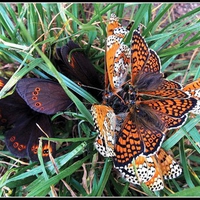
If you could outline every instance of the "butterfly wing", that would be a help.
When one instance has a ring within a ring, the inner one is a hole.
[[[149,55],[149,49],[147,44],[146,43],[146,42],[139,32],[140,31],[134,30],[133,33],[132,37],[131,54],[131,73],[132,71],[131,78],[131,82],[134,86],[136,80],[138,79],[138,75],[145,65],[148,59]]]
[[[49,114],[54,114],[59,111],[63,111],[69,107],[72,103],[71,99],[69,98],[61,86],[57,83],[56,82],[44,79],[34,78],[24,78],[20,80],[19,80],[16,86],[16,89],[19,95],[25,100],[29,107],[35,111],[46,114],[51,115]]]
[[[52,133],[51,124],[49,118],[49,116],[41,114],[38,114],[34,116],[31,114],[27,113],[20,117],[19,117],[18,121],[15,123],[13,128],[5,132],[5,142],[8,149],[11,153],[17,157],[22,158],[27,157],[31,160],[33,161],[37,161],[38,159],[37,155],[37,151],[39,143],[39,137],[44,136],[42,137],[46,137],[42,131],[37,127],[36,123],[40,125],[44,130],[50,138],[51,136],[52,138]],[[55,153],[55,143],[51,143],[49,148],[48,149],[47,141],[43,141],[43,157],[45,161],[48,159],[48,151],[49,149],[54,156]]]
[[[199,100],[200,100],[200,78],[198,78],[198,79],[188,84],[183,87],[183,91],[187,92],[188,93],[193,97]]]
[[[65,65],[61,66],[61,72],[67,76],[68,77],[75,81],[79,81],[83,84],[94,87],[101,88],[103,87],[103,83],[101,82],[100,75],[84,52],[82,48],[77,44],[71,40],[67,43],[67,44],[59,48],[57,48],[57,54],[62,56],[61,57],[61,58]]]
[[[154,175],[155,174],[155,170],[154,163],[151,157],[139,156],[132,162],[132,163],[123,167],[117,168],[118,170],[121,174],[121,176],[129,182],[133,184],[141,185],[139,184],[142,182],[146,182],[150,180]]]
[[[165,128],[170,129],[177,128],[184,124],[187,118],[187,114],[196,106],[197,100],[191,97],[192,98],[184,99],[157,99],[142,101],[136,103],[143,107],[143,109],[148,109],[150,113],[152,113],[157,116],[157,118],[159,121],[160,119],[163,124]]]
[[[95,140],[94,144],[96,148],[102,156],[107,157],[111,157],[115,156],[114,149],[115,137],[116,117],[114,112],[112,108],[104,105],[93,105],[91,108],[92,113],[96,131],[98,132],[98,134]]]
[[[117,138],[115,148],[116,157],[114,158],[115,166],[119,168],[129,164],[140,155],[150,156],[156,153],[159,149],[165,137],[163,125],[161,121],[157,121],[156,115],[149,116],[148,111],[142,110],[137,110],[133,108],[129,113],[125,119],[122,125]]]
[[[118,37],[122,38],[126,35],[124,34],[127,34],[128,30],[122,26],[119,22],[119,19],[113,12],[110,17],[109,22],[107,26],[107,37],[111,35],[116,35]]]
[[[163,189],[164,187],[164,179],[169,180],[167,179],[172,179],[176,178],[181,175],[182,171],[182,170],[179,164],[173,159],[171,155],[170,155],[162,148],[160,148],[160,149],[155,156],[151,157],[154,159],[155,167],[156,170],[154,176],[149,180],[145,183],[152,191],[158,191]]]
[[[145,183],[150,190],[154,191],[158,191],[163,189],[164,187],[164,183],[161,168],[160,170],[160,166],[155,157],[156,156],[152,156],[153,162],[154,164],[155,172],[151,179],[146,182]]]
[[[103,74],[97,70],[80,46],[71,40],[65,45],[60,47],[56,47],[56,54],[53,58],[54,60],[54,64],[61,73],[72,80],[79,83],[91,87],[85,87],[86,90],[90,93],[96,98],[100,100],[102,98],[102,94],[103,93],[98,90],[97,90],[93,88],[103,89],[104,85],[104,84],[103,80],[102,82]]]
[[[18,94],[15,90],[12,94],[1,99],[0,100],[0,125],[3,126],[8,127],[13,124],[17,119],[18,121],[19,116],[24,115],[22,114],[28,112],[30,108],[27,105],[24,101]],[[4,85],[5,85],[7,81],[5,78],[1,77],[0,78],[0,91]]]
[[[122,38],[122,39],[128,34],[134,23],[134,21],[130,22],[127,27],[123,27],[119,21],[119,19],[113,12],[110,17],[109,24],[108,22],[107,29],[107,37],[111,35],[114,35],[118,37],[118,38]],[[137,30],[139,31],[139,27],[140,28],[139,26]]]
[[[197,99],[197,103],[195,107],[190,111],[195,114],[200,114],[200,78],[197,79],[197,80],[190,83],[186,85],[183,89],[183,91],[190,95],[196,99]]]
[[[150,156],[144,157],[146,156],[139,156],[130,164],[120,168],[117,168],[121,174],[122,177],[129,182],[133,184],[140,185],[142,182],[146,184],[149,189],[153,191],[158,191],[163,189],[164,187],[164,179],[173,179],[179,177],[182,172],[182,170],[179,164],[162,148],[160,148],[160,149],[155,155],[148,157]]]
[[[173,157],[169,154],[162,148],[161,148],[156,155],[158,162],[160,166],[160,168],[162,172],[163,178],[167,180],[170,179],[172,179],[176,178],[181,175],[182,171],[182,169],[179,164],[175,161]]]
[[[158,151],[161,146],[164,139],[166,130],[172,128],[176,128],[183,124],[186,120],[186,117],[189,110],[192,109],[196,102],[196,100],[192,98],[188,99],[185,99],[149,100],[138,102],[131,109],[129,113],[123,123],[116,142],[115,149],[116,156],[115,161],[115,165],[120,167],[131,163],[133,159],[142,154],[146,156],[154,155]]]
[[[49,116],[48,116],[44,114],[40,114],[40,115],[36,117],[31,121],[29,125],[31,129],[31,135],[29,136],[30,138],[28,144],[28,156],[32,161],[36,161],[38,160],[38,156],[37,152],[39,145],[39,138],[41,137],[45,138],[49,137],[53,137],[53,132],[50,119]],[[51,153],[53,157],[55,156],[56,148],[56,144],[53,142],[48,142],[48,140],[42,140],[42,156],[44,160],[45,161],[49,160],[49,153]]]
[[[28,156],[27,151],[30,134],[30,129],[29,124],[31,120],[31,118],[29,118],[26,120],[21,122],[20,124],[16,123],[14,124],[13,128],[5,132],[5,143],[7,147],[8,150],[15,156],[20,158],[24,158]]]
[[[175,82],[165,80],[164,77],[163,73],[161,73],[161,64],[160,59],[156,52],[153,50],[148,48],[148,46],[145,41],[144,39],[138,31],[134,31],[133,33],[132,40],[132,50],[131,48],[132,58],[131,62],[132,68],[132,80],[131,82],[133,87],[139,96],[146,95],[151,97],[172,98],[186,98],[190,97],[183,91],[179,89],[181,89],[181,85]],[[134,91],[133,88],[132,91]]]
[[[0,91],[2,89],[7,82],[7,79],[6,79],[2,77],[0,77]]]
[[[30,108],[29,107],[23,99],[19,96],[17,92],[14,92],[13,94],[6,97],[2,99],[0,99],[0,125],[7,126],[5,127],[12,125],[17,119],[18,121],[19,116],[23,115],[23,113],[29,112]]]

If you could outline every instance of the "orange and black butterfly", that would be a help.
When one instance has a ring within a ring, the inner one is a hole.
[[[178,177],[182,172],[182,170],[180,166],[165,150],[161,148],[155,155],[149,156],[142,156],[144,155],[139,156],[135,159],[129,164],[123,167],[119,167],[113,166],[120,172],[122,177],[127,181],[133,184],[139,185],[144,182],[150,190],[155,191],[162,190],[164,187],[164,179],[173,179]],[[126,113],[121,113],[115,116],[114,110],[110,106],[102,105],[93,105],[91,109],[93,116],[95,124],[95,128],[98,133],[98,135],[94,143],[96,148],[101,155],[105,157],[112,157],[114,160],[116,155],[115,152],[115,144],[118,132],[125,117],[126,117]]]
[[[156,53],[153,50],[149,49],[144,39],[139,32],[135,30],[132,37],[131,56],[131,78],[128,91],[129,97],[128,101],[129,107],[129,111],[122,125],[117,137],[114,151],[116,155],[114,162],[116,167],[121,168],[129,164],[140,155],[147,156],[154,155],[160,148],[164,139],[167,130],[180,127],[186,121],[188,112],[189,112],[197,105],[197,100],[191,97],[182,90],[182,86],[175,82],[166,80],[160,70],[160,60]]]
[[[111,16],[109,23],[107,26],[107,37],[106,41],[105,62],[105,92],[104,97],[103,97],[105,102],[102,102],[105,104],[113,94],[118,96],[118,92],[122,90],[122,86],[123,86],[126,80],[130,63],[130,48],[125,44],[122,41],[129,31],[129,29],[128,28],[124,28],[119,22],[119,20],[114,13]]]

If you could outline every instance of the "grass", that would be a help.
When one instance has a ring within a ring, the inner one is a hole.
[[[152,4],[139,4],[135,3],[115,4],[92,3],[87,11],[89,4],[71,3],[18,3],[14,4],[0,3],[0,75],[9,79],[9,81],[0,93],[1,98],[5,96],[18,80],[27,75],[45,78],[47,75],[58,80],[67,93],[73,100],[78,110],[71,112],[66,110],[66,116],[75,119],[75,126],[78,133],[72,134],[73,122],[68,119],[62,128],[54,127],[58,136],[52,139],[58,143],[57,156],[54,161],[55,165],[51,162],[45,163],[30,163],[26,160],[14,158],[3,146],[4,134],[0,135],[2,142],[0,166],[1,171],[0,186],[0,197],[11,196],[48,196],[52,197],[59,196],[199,196],[200,170],[198,157],[200,152],[200,145],[199,128],[200,116],[190,116],[187,122],[181,128],[169,132],[163,146],[167,150],[171,150],[175,158],[183,168],[183,174],[175,180],[164,181],[167,185],[163,191],[153,193],[138,186],[132,186],[117,176],[116,172],[112,167],[111,159],[101,157],[94,148],[93,144],[95,133],[92,126],[93,123],[89,108],[97,100],[72,81],[58,72],[51,60],[54,48],[65,45],[71,39],[81,45],[96,69],[103,73],[104,67],[104,54],[106,35],[106,24],[112,12],[116,13],[123,25],[130,20],[136,21],[131,31],[141,23],[145,27],[142,33],[150,48],[154,49],[160,57],[162,65],[162,70],[168,80],[176,80],[184,85],[200,77],[200,58],[199,43],[200,35],[199,28],[200,22],[197,16],[200,14],[200,7],[199,7],[176,19],[172,19],[175,4],[159,3],[157,7]],[[131,36],[130,32],[125,42],[129,44]],[[52,124],[57,119],[58,115],[54,115],[52,119]],[[83,100],[79,99],[76,94],[81,94]]]

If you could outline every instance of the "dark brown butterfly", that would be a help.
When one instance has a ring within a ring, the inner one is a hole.
[[[101,100],[102,96],[102,92],[98,92],[100,91],[94,88],[103,89],[104,81],[103,74],[97,71],[93,65],[80,46],[71,40],[67,43],[67,44],[61,47],[57,47],[56,49],[56,53],[53,58],[54,65],[56,66],[59,71],[67,77],[73,80],[74,81],[87,86],[86,90],[94,96],[97,100]],[[94,87],[91,90],[90,87]]]
[[[53,133],[49,114],[53,114],[59,111],[65,110],[72,102],[59,84],[52,81],[43,79],[35,78],[26,78],[20,80],[17,85],[17,91],[14,91],[14,93],[0,100],[0,125],[5,127],[5,142],[8,149],[12,154],[20,158],[28,157],[31,161],[38,161],[37,151],[39,146],[39,137],[53,137]],[[50,151],[54,157],[56,145],[52,142],[48,146],[48,141],[44,139],[42,149],[42,155],[45,161],[49,159],[49,153]],[[3,77],[0,81],[1,85],[0,84],[1,89],[6,82],[6,81]],[[42,109],[36,105],[38,101],[38,105],[42,105]]]

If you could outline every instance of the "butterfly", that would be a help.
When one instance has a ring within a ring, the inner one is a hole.
[[[35,112],[27,106],[26,102],[19,96],[17,92],[14,92],[13,94],[6,97],[0,100],[0,125],[4,127],[5,139],[5,143],[7,148],[11,153],[17,157],[22,158],[27,158],[33,161],[38,161],[37,150],[39,146],[39,137],[53,137],[53,133],[51,125],[50,117],[44,114]],[[49,145],[47,140],[43,140],[42,145],[42,154],[44,161],[49,160],[49,151],[55,157],[56,144],[51,141]],[[39,127],[42,129],[40,131]],[[44,132],[47,134],[45,136]]]
[[[68,107],[72,105],[72,100],[69,98],[60,84],[54,81],[45,79],[37,78],[23,78],[18,81],[16,85],[16,90],[21,97],[22,97],[29,107],[35,111],[49,115],[57,113],[59,111],[63,111],[67,109]]]
[[[119,170],[122,177],[127,181],[133,184],[137,185],[141,185],[142,181],[150,190],[154,191],[158,191],[163,189],[164,187],[164,180],[168,180],[177,178],[178,177],[182,174],[182,169],[179,164],[175,161],[173,157],[169,154],[162,148],[160,148],[160,149],[155,155],[147,157],[143,156],[139,156],[133,163],[129,164],[127,168],[120,168]]]
[[[123,85],[126,79],[128,73],[128,69],[130,64],[130,48],[122,42],[123,39],[129,31],[128,28],[124,28],[119,22],[119,20],[114,13],[112,13],[110,19],[109,23],[107,26],[107,31],[106,48],[105,59],[106,63],[105,74],[105,87],[104,100],[104,104],[106,104],[107,99],[109,99],[113,94],[116,95],[122,89],[122,85]]]
[[[184,86],[182,90],[186,93],[197,99],[197,103],[195,107],[190,111],[195,114],[200,114],[200,78],[198,78],[198,79]]]
[[[144,70],[150,70],[145,73],[140,73],[140,77],[137,78],[139,82],[135,84],[137,88],[137,93],[142,94],[145,92],[146,95],[151,95],[155,96],[166,95],[169,97],[178,97],[178,95],[181,97],[188,97],[185,93],[179,90],[174,89],[181,89],[181,85],[175,82],[165,80],[162,73],[160,73],[160,61],[158,55],[153,50],[149,49],[146,43],[139,33],[139,28],[134,32],[135,38],[134,37],[135,44],[132,45],[133,51],[132,55],[130,48],[126,45],[124,45],[122,41],[129,31],[131,26],[131,24],[126,28],[121,25],[118,18],[114,13],[112,13],[107,29],[106,58],[105,84],[105,91],[103,104],[112,105],[114,106],[119,104],[122,105],[119,101],[115,96],[117,95],[120,101],[124,102],[124,97],[120,96],[125,94],[124,90],[121,92],[125,83],[129,76],[128,75],[129,68],[132,60],[135,60],[131,56],[134,56],[134,58],[141,58],[140,62],[139,64],[139,59],[135,61],[136,67],[132,65],[132,83],[134,83],[134,77],[137,77],[141,68],[140,65],[145,64]],[[156,86],[158,81],[161,81],[162,78],[162,83],[157,89]],[[144,48],[140,56],[140,51],[135,48]],[[133,94],[135,92],[130,91],[135,89],[130,88],[129,92]],[[125,103],[123,109],[127,109]],[[136,38],[137,34],[138,32],[138,38]],[[141,59],[143,55],[145,57]],[[148,60],[147,64],[145,60]],[[119,111],[116,108],[115,111]],[[111,94],[115,94],[114,96]]]
[[[154,155],[160,148],[165,137],[167,130],[180,127],[186,121],[188,112],[196,106],[197,100],[191,97],[181,90],[182,86],[175,82],[166,80],[160,70],[160,60],[156,53],[151,48],[150,50],[144,39],[138,31],[134,30],[132,35],[131,58],[131,78],[128,91],[129,97],[128,101],[129,105],[129,111],[122,125],[117,137],[114,151],[116,155],[114,162],[116,167],[122,168],[129,164],[140,155],[149,156]]]
[[[182,169],[179,165],[164,149],[160,148],[156,154],[152,156],[139,156],[135,159],[130,164],[123,167],[118,167],[114,166],[120,173],[123,178],[127,181],[133,184],[139,185],[143,182],[153,191],[160,190],[164,188],[164,179],[173,179],[178,177],[182,173]],[[121,113],[116,116],[111,106],[93,104],[91,109],[95,125],[95,128],[98,133],[96,138],[94,144],[97,150],[102,156],[107,157],[112,157],[114,160],[116,155],[114,149],[115,144],[116,140],[116,136],[118,133],[125,117],[126,117],[127,113]]]
[[[59,71],[67,77],[74,81],[79,83],[79,85],[85,85],[86,90],[92,94],[93,96],[99,100],[102,98],[103,81],[102,80],[103,75],[96,69],[95,68],[80,46],[76,43],[74,41],[70,40],[66,45],[59,47],[56,48],[56,54],[54,55],[52,59],[56,66],[58,70]],[[91,89],[90,87],[94,88],[98,88],[98,90],[96,89]]]

